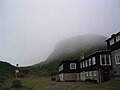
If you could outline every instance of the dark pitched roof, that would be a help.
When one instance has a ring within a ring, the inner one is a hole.
[[[115,34],[110,35],[112,36],[106,40],[106,42],[112,38],[118,35],[120,35],[120,32],[119,32]]]

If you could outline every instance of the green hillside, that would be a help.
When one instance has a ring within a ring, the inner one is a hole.
[[[5,79],[9,78],[14,76],[15,67],[12,65],[6,62],[0,61],[0,83],[4,82]]]

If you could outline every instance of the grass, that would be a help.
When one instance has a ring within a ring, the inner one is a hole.
[[[97,84],[88,82],[81,82],[76,86],[71,89],[72,90],[120,90],[120,78],[116,78],[118,79],[113,79],[109,81]]]
[[[6,81],[4,81],[6,82],[2,84],[0,89],[1,90],[3,90],[1,88],[8,88],[8,90],[39,90],[41,88],[48,86],[50,82],[50,78],[48,77],[39,77],[33,76],[35,77],[31,76],[33,77],[19,78],[19,80],[21,80],[23,87],[21,88],[11,88],[12,82],[14,79],[10,79]]]
[[[10,79],[5,82],[6,83],[0,84],[0,90],[40,90],[41,88],[48,87],[52,84],[51,83],[50,78],[52,77],[44,77],[32,76],[28,76],[30,77],[20,78],[18,79],[21,80],[23,87],[21,88],[11,88],[12,81],[15,79]],[[104,82],[97,84],[98,83],[83,82],[58,82],[60,83],[54,82],[57,83],[57,85],[59,84],[69,86],[68,90],[120,90],[120,78],[115,78],[117,79],[111,79],[110,81]],[[9,89],[4,89],[7,87]]]

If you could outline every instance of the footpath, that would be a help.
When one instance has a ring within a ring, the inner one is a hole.
[[[39,90],[70,90],[75,87],[77,87],[78,84],[75,82],[51,82],[51,86],[50,84],[49,86],[42,89]]]

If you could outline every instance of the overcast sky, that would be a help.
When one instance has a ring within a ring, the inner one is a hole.
[[[109,37],[110,37],[111,34],[116,33],[120,30],[120,0],[0,0],[0,60],[6,61],[14,65],[17,63],[21,65],[22,66],[31,65],[45,60],[53,50],[55,45],[61,40],[71,37],[79,35],[92,34],[96,34],[103,35]]]

